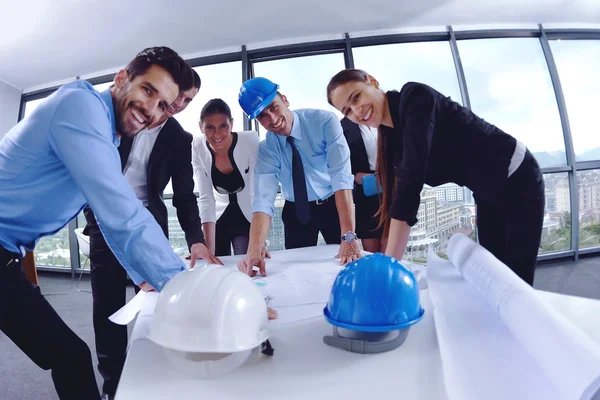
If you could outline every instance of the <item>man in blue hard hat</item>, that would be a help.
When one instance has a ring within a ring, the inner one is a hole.
[[[241,107],[251,120],[256,119],[268,131],[265,139],[260,143],[258,158],[255,169],[255,192],[248,254],[237,264],[240,271],[252,275],[256,274],[252,268],[258,267],[262,275],[266,276],[263,245],[268,233],[274,212],[274,203],[280,182],[285,201],[282,217],[285,230],[285,248],[290,249],[317,245],[319,231],[328,244],[341,243],[339,255],[341,265],[360,258],[360,250],[354,230],[355,226],[352,195],[353,181],[351,170],[349,149],[339,120],[332,112],[315,109],[290,110],[287,97],[278,92],[279,86],[267,79],[258,77],[244,82],[240,90],[239,101]]]

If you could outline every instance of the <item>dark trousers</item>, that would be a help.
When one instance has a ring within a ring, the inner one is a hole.
[[[98,369],[104,380],[103,387],[103,392],[114,395],[116,391],[125,361],[128,339],[126,326],[115,324],[109,320],[109,316],[118,310],[126,304],[126,294],[127,274],[108,246],[95,220],[89,219],[88,223],[90,242],[90,273],[93,301],[93,321],[96,349],[98,360]]]
[[[20,261],[13,262],[9,265],[5,266],[11,259],[10,254],[0,247],[0,329],[34,362],[42,369],[50,370],[58,396],[62,400],[101,399],[94,373],[91,354],[88,346],[64,322],[42,295],[38,286],[31,283],[25,278]],[[25,386],[27,377],[23,376]]]
[[[236,195],[230,195],[230,202],[216,223],[215,230],[215,256],[219,257],[224,256],[230,256],[232,247],[235,255],[247,253],[249,239],[250,223],[243,214],[237,202],[237,197],[232,197]]]
[[[491,202],[479,199],[474,195],[477,206],[477,224],[480,244],[488,250],[504,263],[528,284],[533,285],[537,257],[541,239],[543,223],[545,202],[544,183],[540,168],[534,157],[527,151],[525,158],[520,166],[508,180],[504,198],[497,202]]]
[[[215,256],[219,257],[231,255],[231,250],[232,246],[234,255],[246,254],[249,242],[249,232],[245,233],[240,233],[230,232],[225,229],[219,229],[219,226],[217,222],[215,237]]]
[[[313,246],[317,244],[319,231],[327,244],[337,244],[341,243],[341,237],[339,217],[335,202],[335,196],[333,195],[320,204],[310,202],[310,211],[311,217],[308,224],[304,226],[297,220],[294,202],[286,201],[282,213],[282,220],[284,225],[285,237],[285,245],[286,249],[290,249]]]

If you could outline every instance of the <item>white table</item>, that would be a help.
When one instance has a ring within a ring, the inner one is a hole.
[[[152,319],[152,314],[140,315],[132,333],[132,340],[116,396],[116,400],[145,399],[224,399],[360,399],[371,398],[436,399],[446,399],[440,358],[433,317],[432,306],[427,289],[420,292],[425,315],[422,320],[412,327],[404,344],[393,351],[372,355],[361,355],[326,346],[321,337],[331,334],[332,328],[322,317],[274,327],[270,339],[276,354],[272,357],[261,355],[250,360],[239,369],[218,380],[195,380],[174,369],[159,346],[145,338]],[[600,324],[595,323],[600,312],[600,301],[543,292],[539,292],[554,306],[594,339],[600,342]],[[287,256],[303,257],[308,261],[317,257],[333,257],[337,251],[337,246],[320,246],[316,248],[286,251]],[[267,271],[274,273],[286,266],[277,264],[278,251],[267,264]],[[241,258],[233,256],[222,258],[228,264]]]

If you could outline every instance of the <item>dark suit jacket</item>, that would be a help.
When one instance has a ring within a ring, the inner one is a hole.
[[[168,238],[168,215],[167,208],[163,200],[163,193],[168,182],[172,179],[173,197],[172,202],[177,211],[178,220],[185,234],[188,247],[197,242],[204,243],[204,239],[196,196],[193,191],[194,189],[193,170],[191,162],[191,148],[193,136],[184,130],[174,118],[169,119],[158,135],[149,158],[147,174],[148,186],[148,204],[147,208],[154,217]],[[121,157],[122,169],[125,167],[132,147],[133,137],[122,137],[119,152]],[[95,223],[95,220],[90,218],[90,209],[86,207],[86,218],[88,222],[86,229],[90,229],[90,222]]]

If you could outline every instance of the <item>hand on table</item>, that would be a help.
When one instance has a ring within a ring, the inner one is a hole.
[[[202,259],[211,264],[224,265],[217,257],[215,257],[205,245],[201,243],[196,243],[191,246],[191,255],[189,256],[191,260],[190,269],[195,267],[196,259]]]
[[[277,311],[269,307],[267,307],[268,315],[268,319],[271,320],[277,319],[278,316]]]
[[[349,243],[345,241],[342,241],[338,254],[336,257],[340,259],[340,265],[344,265],[347,263],[357,260],[361,257],[361,252],[360,248],[358,244],[358,240],[354,240],[353,242]]]
[[[261,252],[261,256],[263,259],[264,261],[264,258],[271,258],[270,253],[269,253],[267,245],[265,245],[267,244],[263,245]]]
[[[264,246],[262,249],[256,250],[254,249],[249,251],[247,255],[238,263],[238,270],[252,277],[256,275],[257,271],[253,270],[253,267],[258,267],[261,275],[266,277],[266,270],[265,257],[270,258],[268,252]]]

